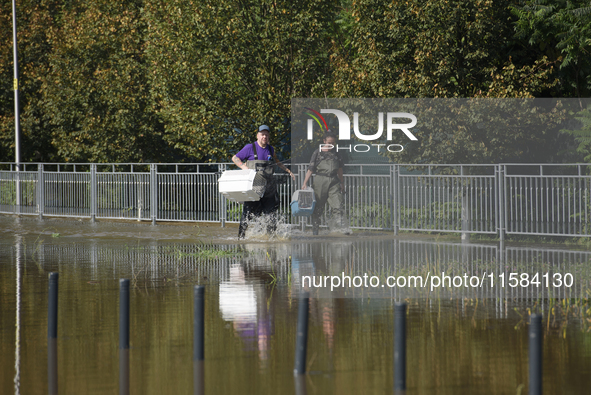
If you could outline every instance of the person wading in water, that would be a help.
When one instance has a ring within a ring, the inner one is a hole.
[[[336,225],[344,230],[345,234],[351,234],[349,226],[344,224],[344,200],[343,195],[345,191],[343,173],[344,162],[336,150],[336,136],[328,130],[323,139],[324,144],[318,149],[313,152],[309,166],[303,182],[302,189],[306,189],[307,184],[313,173],[315,175],[312,187],[315,195],[316,203],[312,216],[313,230],[313,235],[318,235],[321,216],[323,215],[325,205],[327,202],[332,210],[333,219]]]
[[[245,238],[245,233],[248,227],[248,222],[254,218],[264,215],[269,215],[268,233],[272,233],[276,230],[277,214],[279,206],[279,197],[275,180],[273,174],[273,165],[276,164],[290,175],[294,181],[295,175],[284,165],[278,160],[273,147],[269,144],[270,136],[270,128],[266,125],[261,125],[258,130],[257,135],[257,141],[251,144],[247,144],[242,150],[232,157],[232,161],[235,165],[244,170],[253,169],[261,172],[267,182],[264,194],[259,201],[243,202],[243,211],[239,226],[238,239]]]

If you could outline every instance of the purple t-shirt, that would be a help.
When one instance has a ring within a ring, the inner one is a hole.
[[[257,142],[255,142],[256,148],[257,150],[258,160],[268,160],[269,154],[272,158],[274,155],[274,150],[272,146],[268,144],[265,148],[261,148]],[[248,160],[254,160],[254,156],[253,145],[252,143],[246,145],[243,149],[236,154],[239,159],[244,162]]]

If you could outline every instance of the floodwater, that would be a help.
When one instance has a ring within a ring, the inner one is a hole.
[[[200,393],[200,386],[194,386],[193,343],[193,289],[196,284],[205,285],[205,355],[203,385],[205,394],[391,394],[393,386],[393,302],[404,300],[408,303],[407,328],[407,394],[526,394],[528,389],[528,332],[530,311],[543,313],[543,389],[548,394],[585,394],[591,387],[591,325],[590,282],[591,252],[555,246],[500,246],[496,243],[466,245],[439,242],[420,236],[395,237],[386,233],[355,233],[351,236],[325,234],[315,238],[299,231],[274,239],[256,236],[238,244],[235,227],[221,228],[217,225],[160,225],[51,219],[0,217],[0,394],[34,394],[49,393],[47,323],[48,273],[59,272],[59,300],[57,354],[57,385],[59,394],[111,394],[119,392],[119,278],[131,279],[130,308],[129,393],[134,394],[179,394]],[[296,388],[293,374],[298,301],[303,275],[317,276],[368,273],[382,279],[393,273],[434,274],[443,272],[477,275],[529,272],[572,273],[574,282],[569,287],[541,290],[535,287],[473,288],[463,286],[446,292],[394,288],[372,293],[372,289],[322,291],[311,289],[307,367],[308,373]]]

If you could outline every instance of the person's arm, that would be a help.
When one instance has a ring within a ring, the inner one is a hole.
[[[338,170],[338,171],[337,175],[340,181],[341,191],[341,192],[345,192],[344,180],[343,173],[343,169],[341,166]]]
[[[239,158],[235,155],[232,157],[232,161],[235,165],[244,170],[248,170],[249,169],[247,165]]]
[[[292,180],[295,180],[295,176],[291,171],[291,170],[287,168],[284,164],[280,162],[275,153],[273,153],[273,157],[276,163],[279,167],[285,171],[291,176]]]
[[[305,178],[303,182],[301,190],[302,189],[306,189],[307,183],[309,180],[312,174],[312,172],[309,168],[306,173]]]

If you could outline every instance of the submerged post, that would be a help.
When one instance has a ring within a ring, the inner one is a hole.
[[[129,348],[130,318],[129,316],[130,308],[129,289],[130,279],[120,279],[120,293],[119,316],[119,395],[129,395]]]
[[[294,375],[301,375],[305,374],[306,370],[305,366],[306,362],[307,347],[308,325],[309,297],[309,293],[305,292],[301,295],[299,304],[297,328],[296,339],[296,351],[295,360]]]
[[[130,279],[120,279],[120,295],[119,318],[119,349],[129,349],[129,321],[130,323],[129,314],[129,287]]]
[[[543,359],[542,350],[542,315],[539,314],[531,315],[529,333],[529,395],[542,395],[542,357]]]
[[[406,307],[407,307],[406,303],[395,303],[394,324],[394,391],[402,391],[406,390]]]
[[[58,287],[59,273],[55,272],[51,272],[49,275],[49,288],[48,311],[48,339],[57,338],[57,324],[58,302]]]
[[[55,272],[51,272],[49,275],[48,320],[48,393],[51,395],[58,393],[57,370],[57,324],[58,302],[58,284],[59,274]]]
[[[193,361],[204,361],[204,286],[195,286],[194,289],[194,344]]]

